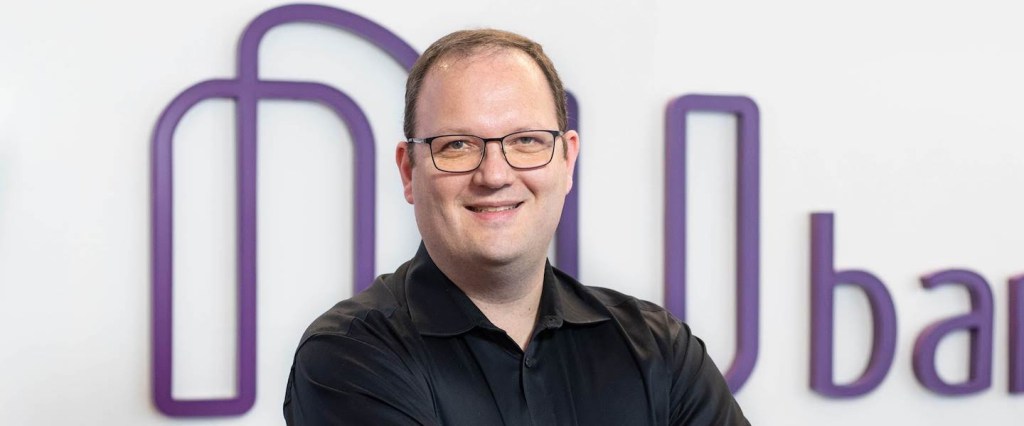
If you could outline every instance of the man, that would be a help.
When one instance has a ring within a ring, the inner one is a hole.
[[[516,34],[493,30],[456,31],[434,43],[415,64],[407,82],[405,132],[408,139],[398,144],[395,156],[407,201],[412,204],[423,242],[416,256],[393,273],[379,277],[370,289],[333,307],[309,326],[295,355],[283,411],[289,424],[409,425],[737,425],[748,424],[704,347],[683,324],[660,307],[610,290],[585,287],[547,263],[546,258],[568,192],[579,147],[579,135],[567,127],[564,89],[550,61],[537,44]]]

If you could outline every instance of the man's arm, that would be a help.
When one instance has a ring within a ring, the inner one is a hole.
[[[750,425],[749,421],[744,416],[717,367],[708,355],[703,341],[693,335],[687,325],[670,316],[672,323],[671,330],[673,338],[673,376],[670,393],[671,402],[670,425]]]
[[[402,359],[393,351],[381,345],[375,345],[347,336],[330,334],[311,337],[301,345],[297,352],[289,379],[283,414],[288,425],[437,425],[428,385],[422,375],[415,373],[407,361]]]

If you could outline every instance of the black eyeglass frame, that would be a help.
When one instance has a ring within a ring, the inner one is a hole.
[[[425,144],[431,147],[430,152],[432,162],[436,169],[443,172],[452,173],[468,173],[477,170],[483,162],[486,157],[486,144],[489,142],[498,142],[501,149],[502,155],[508,165],[515,170],[529,170],[544,167],[552,161],[557,144],[558,138],[566,134],[559,130],[532,129],[514,132],[499,138],[485,138],[473,135],[461,134],[449,134],[423,138],[407,138],[406,143],[414,143]],[[443,169],[437,165],[432,147],[432,142],[439,138],[447,137],[462,136],[475,138],[483,141],[483,150],[477,165],[470,169],[462,171],[452,171]],[[551,134],[554,139],[552,146],[550,155],[547,161],[540,165],[527,167],[517,167],[510,162],[505,151],[505,145],[503,141],[510,136],[530,132],[543,132]]]

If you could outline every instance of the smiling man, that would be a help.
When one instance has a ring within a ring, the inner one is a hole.
[[[549,265],[546,258],[572,178],[580,143],[578,133],[567,128],[564,90],[552,64],[538,44],[518,35],[495,29],[454,32],[431,45],[412,69],[406,86],[405,141],[398,143],[395,157],[407,201],[412,204],[423,242],[415,257],[391,274],[380,276],[369,290],[340,303],[314,321],[301,340],[291,372],[283,411],[289,425],[409,425],[743,425],[748,424],[704,347],[687,326],[656,305],[605,289],[586,287]]]

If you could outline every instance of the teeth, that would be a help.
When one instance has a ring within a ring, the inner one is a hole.
[[[506,211],[514,209],[518,205],[508,205],[510,206],[490,207],[471,207],[472,210],[476,212],[497,212]]]

